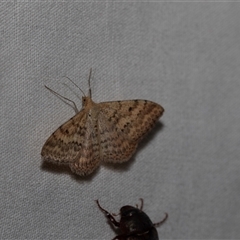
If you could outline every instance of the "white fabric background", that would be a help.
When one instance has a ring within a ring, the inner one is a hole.
[[[112,239],[116,234],[93,201],[98,198],[103,207],[116,214],[122,205],[135,205],[141,196],[145,201],[144,210],[154,222],[161,220],[166,212],[170,213],[168,221],[158,229],[159,239],[240,239],[240,158],[240,107],[240,3],[125,3],[98,2],[92,3],[70,2],[11,2],[0,4],[0,30],[1,52],[0,65],[1,117],[0,220],[0,239]],[[140,145],[139,149],[130,162],[121,166],[102,166],[91,177],[81,178],[75,175],[67,168],[42,163],[40,153],[43,144],[54,130],[75,114],[73,110],[44,88],[44,84],[63,95],[77,102],[80,109],[81,103],[78,98],[81,94],[64,76],[71,78],[87,93],[87,79],[90,67],[94,68],[94,78],[92,82],[93,99],[97,102],[140,98],[155,101],[162,105],[166,110],[159,124]]]

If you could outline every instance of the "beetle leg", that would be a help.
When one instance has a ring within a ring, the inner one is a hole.
[[[164,223],[167,219],[168,218],[168,214],[166,212],[165,215],[164,219],[157,223],[152,224],[155,226],[153,227],[158,227]]]
[[[141,204],[139,207],[137,203],[136,205],[136,208],[140,209],[142,212],[143,206],[143,199],[142,198],[138,199],[140,200]]]
[[[139,208],[141,211],[143,208],[143,206],[144,202],[142,198],[138,199],[141,201],[141,204]]]
[[[120,223],[116,221],[114,217],[106,210],[101,207],[98,200],[96,200],[96,202],[101,211],[102,211],[111,222],[115,227],[119,227],[120,225]]]

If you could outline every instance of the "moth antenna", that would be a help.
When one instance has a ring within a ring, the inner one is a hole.
[[[62,76],[68,79],[70,82],[71,80],[72,85],[73,83],[83,94],[85,98],[86,96],[82,89],[68,77],[66,76]]]
[[[92,98],[91,91],[91,86],[90,82],[92,73],[92,68],[90,68],[90,71],[88,81],[89,93],[89,97]]]
[[[74,108],[75,112],[78,113],[79,111],[74,101],[71,100],[67,98],[56,92],[50,88],[45,85],[44,85],[50,92],[58,97],[70,102],[74,105],[72,106],[69,104],[69,105]]]

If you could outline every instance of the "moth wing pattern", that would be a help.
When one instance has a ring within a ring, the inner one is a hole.
[[[95,128],[90,118],[89,117],[86,123],[86,129],[84,137],[82,137],[84,140],[82,145],[81,146],[81,150],[78,155],[74,162],[70,163],[70,167],[72,171],[79,175],[87,175],[92,173],[100,164],[100,148],[98,140],[98,133]]]
[[[99,158],[95,158],[99,153],[96,141],[97,138],[95,137],[96,133],[90,127],[91,131],[87,131],[88,126],[92,124],[91,123],[88,118],[88,113],[83,109],[77,114],[65,123],[58,128],[48,139],[43,146],[41,154],[44,160],[51,162],[58,163],[62,163],[69,164],[72,171],[80,175],[85,175],[89,174],[97,168],[99,164]]]
[[[130,158],[135,151],[137,146],[137,143],[129,138],[126,133],[122,132],[121,129],[118,128],[116,124],[117,124],[116,119],[112,118],[112,119],[108,118],[108,116],[104,113],[110,113],[112,109],[104,109],[99,113],[98,124],[99,136],[99,140],[101,160],[105,162],[110,162],[119,163],[124,162],[130,159]]]
[[[127,100],[123,101],[119,101],[105,102],[99,103],[100,108],[102,109],[102,113],[111,121],[115,123],[118,131],[123,133],[128,137],[129,141],[138,143],[144,136],[155,124],[161,115],[163,114],[164,110],[160,105],[151,101],[145,100]]]
[[[90,97],[83,97],[83,106],[82,110],[69,120],[58,128],[47,140],[43,146],[41,154],[44,160],[56,163],[63,163],[68,164],[73,172],[79,175],[87,175],[93,172],[99,166],[101,161],[110,162],[124,162],[130,159],[136,149],[139,142],[150,129],[154,126],[158,119],[163,113],[164,109],[159,104],[145,100],[137,100],[117,101],[98,103],[94,103]]]
[[[41,154],[44,160],[52,162],[65,163],[69,163],[74,161],[81,150],[81,146],[83,143],[84,137],[86,130],[86,126],[87,116],[84,111],[80,111],[80,112],[63,124],[53,133],[51,135],[47,140],[43,146]]]

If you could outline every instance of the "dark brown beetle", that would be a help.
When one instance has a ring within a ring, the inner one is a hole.
[[[161,225],[166,221],[168,217],[168,213],[165,213],[165,216],[163,220],[157,223],[152,223],[152,222],[148,216],[142,211],[143,207],[143,199],[140,199],[141,203],[141,205],[138,209],[138,205],[135,207],[127,205],[122,207],[121,206],[120,213],[121,218],[119,222],[116,221],[112,214],[111,214],[107,211],[101,207],[98,200],[96,200],[96,202],[101,211],[102,211],[115,227],[120,229],[121,233],[121,234],[112,239],[114,240],[158,240],[158,234],[156,228],[157,227]]]

